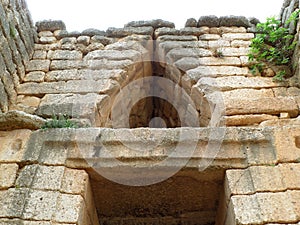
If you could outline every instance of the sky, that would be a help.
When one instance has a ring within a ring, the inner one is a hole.
[[[266,17],[275,16],[279,13],[284,0],[187,0],[183,1],[169,0],[152,0],[148,1],[136,0],[86,0],[82,1],[78,0],[26,0],[34,22],[42,20],[64,20],[68,31],[83,31],[84,29],[91,28],[105,30],[109,27],[123,27],[127,22],[140,20],[163,19],[169,21],[174,22],[178,29],[183,27],[188,18],[198,18],[205,15],[214,15],[218,16],[233,15],[239,16],[254,17],[258,18],[261,22],[265,21]]]

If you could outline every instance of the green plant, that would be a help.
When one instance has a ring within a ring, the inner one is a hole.
[[[58,114],[60,115],[56,116],[58,115],[53,115],[51,120],[46,121],[42,126],[41,129],[59,128],[78,128],[78,124],[73,121],[69,119],[71,118],[67,115]]]
[[[10,29],[10,36],[13,38],[17,37],[16,36],[16,30],[14,25],[12,24],[11,23],[9,27]]]
[[[220,58],[224,57],[224,55],[222,51],[220,50],[215,50],[214,52],[214,56],[218,58]]]
[[[267,19],[266,23],[258,23],[256,27],[257,31],[256,37],[252,41],[250,47],[249,60],[254,63],[250,68],[252,73],[255,74],[258,72],[262,72],[268,65],[273,65],[280,66],[284,65],[287,66],[292,67],[291,63],[291,59],[297,43],[298,42],[294,41],[293,42],[294,36],[289,33],[289,29],[284,27],[281,23],[281,21],[273,17]],[[296,23],[299,17],[299,10],[296,10],[290,17],[286,23],[287,26],[291,23]],[[285,75],[285,71],[280,71],[275,75],[275,80],[279,81],[283,80]]]

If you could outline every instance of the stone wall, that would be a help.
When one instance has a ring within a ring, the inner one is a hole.
[[[6,112],[16,103],[17,95],[16,87],[22,82],[25,75],[25,66],[32,56],[33,52],[36,33],[29,13],[26,4],[25,0],[21,0],[9,1],[0,1],[0,38],[1,36],[0,49],[0,112]]]
[[[289,28],[291,34],[296,34],[295,37],[295,41],[298,41],[298,45],[296,46],[295,53],[293,57],[293,61],[292,63],[294,71],[294,73],[298,79],[297,80],[299,79],[300,69],[300,46],[299,42],[300,38],[300,22],[297,23],[299,24],[290,23]],[[282,7],[280,14],[280,17],[283,24],[285,24],[288,19],[289,19],[291,15],[295,10],[299,10],[299,1],[297,0],[285,0]]]

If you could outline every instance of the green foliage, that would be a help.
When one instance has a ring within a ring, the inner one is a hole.
[[[214,56],[218,58],[220,58],[224,57],[224,55],[222,51],[220,50],[215,50],[214,52]]]
[[[9,29],[10,27],[10,36],[13,38],[17,37],[16,36],[16,30],[13,24],[10,24]]]
[[[256,37],[252,40],[250,52],[249,56],[249,60],[254,62],[250,69],[253,74],[255,74],[258,72],[262,72],[264,68],[268,65],[275,65],[280,66],[282,65],[291,66],[291,59],[297,43],[298,42],[294,41],[293,42],[294,36],[289,33],[289,29],[282,26],[281,21],[273,17],[267,19],[266,23],[258,23],[256,29],[257,27],[257,33]],[[296,10],[291,16],[287,22],[287,26],[291,23],[296,23],[299,17],[299,10]],[[281,71],[276,75],[275,80],[282,81],[286,72]]]
[[[48,121],[45,122],[41,128],[42,129],[59,128],[78,128],[78,124],[73,121],[71,121],[69,116],[67,115],[61,115],[61,114],[57,116],[57,115],[52,116],[52,119]]]

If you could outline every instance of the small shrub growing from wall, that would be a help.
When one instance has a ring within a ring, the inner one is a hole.
[[[257,31],[256,37],[252,40],[250,53],[249,55],[249,60],[253,62],[252,66],[250,67],[252,74],[262,73],[266,69],[271,66],[280,66],[285,66],[288,68],[292,69],[291,60],[297,43],[294,39],[294,35],[289,33],[289,29],[283,26],[280,20],[273,17],[269,17],[265,23],[258,23],[256,27]],[[286,70],[280,69],[275,72],[274,81],[283,81],[287,74]],[[289,19],[286,23],[288,25],[291,23],[297,23],[299,18],[299,14],[300,10],[295,10],[297,11],[293,12]]]

